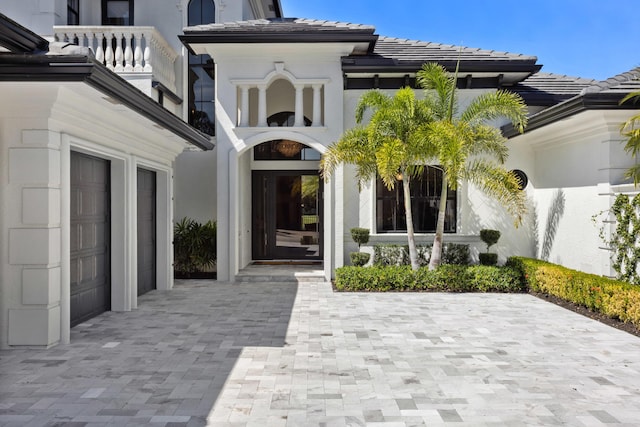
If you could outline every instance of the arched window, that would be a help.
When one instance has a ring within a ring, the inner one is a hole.
[[[189,123],[201,131],[210,135],[214,135],[215,130],[214,117],[214,111],[215,87],[214,82],[215,78],[213,61],[209,55],[193,55],[189,54],[189,59],[188,82],[188,91]],[[188,26],[207,24],[215,22],[215,5],[213,0],[190,0],[188,7]]]

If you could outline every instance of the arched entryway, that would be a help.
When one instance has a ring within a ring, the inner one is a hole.
[[[252,257],[253,261],[268,260],[321,260],[323,256],[322,196],[323,184],[318,172],[317,164],[321,153],[299,142],[283,139],[268,141],[253,148],[252,191]]]

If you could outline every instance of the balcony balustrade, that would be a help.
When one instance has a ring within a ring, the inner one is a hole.
[[[178,54],[168,43],[154,27],[144,26],[54,26],[55,41],[67,42],[91,48],[95,54],[95,59],[110,69],[120,74],[134,73],[149,73],[154,80],[162,84],[174,93],[176,92],[175,62]]]

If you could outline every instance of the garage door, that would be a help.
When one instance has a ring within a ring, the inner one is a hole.
[[[110,161],[79,153],[71,152],[71,191],[70,244],[71,272],[70,297],[71,327],[81,323],[111,308],[110,263],[110,191],[109,187],[110,177]]]
[[[156,287],[156,176],[155,172],[139,168],[137,172],[137,241],[138,269],[137,279],[138,287],[138,296],[157,288]]]

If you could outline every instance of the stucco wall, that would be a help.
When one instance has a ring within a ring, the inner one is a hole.
[[[185,151],[176,158],[175,165],[175,188],[174,203],[175,207],[174,211],[176,222],[185,217],[201,222],[205,222],[216,218],[216,150],[211,151]]]
[[[619,124],[632,113],[616,111],[585,111],[564,121],[555,123],[514,138],[510,141],[516,146],[528,147],[532,154],[533,172],[529,174],[532,200],[531,210],[537,214],[534,226],[534,256],[586,272],[602,275],[612,275],[607,251],[603,249],[604,244],[598,235],[604,216],[594,222],[593,216],[610,208],[613,198],[612,187],[624,181],[622,172],[634,162],[624,151],[619,131]]]

